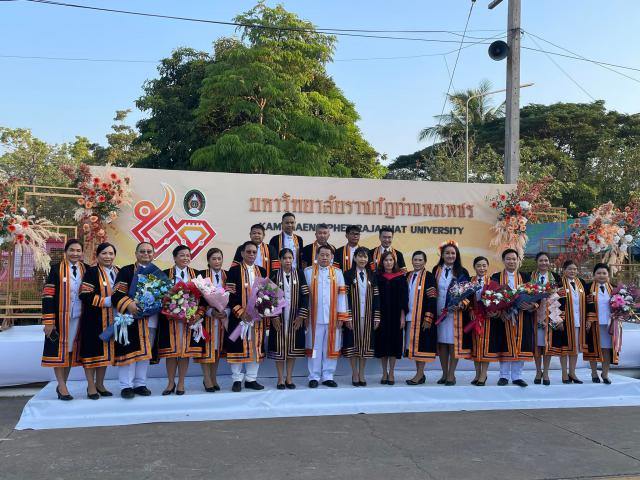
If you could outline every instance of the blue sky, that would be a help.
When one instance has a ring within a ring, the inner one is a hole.
[[[115,110],[133,108],[131,120],[138,120],[142,114],[135,110],[134,102],[141,94],[143,81],[157,76],[154,63],[80,62],[0,58],[0,126],[31,128],[36,136],[53,143],[71,141],[78,134],[104,144]],[[361,115],[360,126],[366,139],[380,152],[392,158],[426,146],[416,141],[419,130],[434,123],[433,116],[440,113],[449,78],[443,55],[406,59],[358,61],[352,59],[433,54],[456,49],[456,44],[339,37],[334,62],[327,68]],[[168,56],[175,47],[186,46],[209,51],[214,39],[235,34],[232,27],[135,17],[17,1],[0,3],[0,55],[71,57],[110,59],[155,60]],[[633,0],[606,2],[599,0],[523,0],[522,28],[577,53],[596,60],[640,68],[638,29],[640,22],[640,2]],[[376,0],[295,0],[275,2],[322,28],[343,28],[462,31],[471,2],[467,0],[390,1]],[[629,113],[640,112],[640,84],[592,64],[554,56],[559,65],[596,99],[604,99],[609,108]],[[522,55],[522,82],[535,82],[536,86],[522,90],[522,103],[591,102],[587,95],[559,71],[544,54],[525,50]],[[128,0],[75,0],[80,4],[226,21],[256,4],[245,0]],[[485,77],[498,89],[505,87],[505,62],[490,61],[484,44],[462,50],[453,82],[454,89],[474,88]],[[470,35],[486,37],[506,31],[507,0],[493,10],[487,10],[488,0],[477,0],[469,22]],[[413,36],[454,40],[459,37],[424,33]],[[538,48],[526,32],[522,45]],[[454,67],[455,53],[445,57],[450,68]],[[639,80],[640,72],[624,71]],[[537,39],[543,48],[555,49]]]

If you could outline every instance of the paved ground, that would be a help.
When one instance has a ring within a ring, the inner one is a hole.
[[[640,476],[640,408],[602,408],[342,416],[239,421],[175,423],[77,429],[30,431],[13,431],[27,398],[0,398],[0,479],[146,479],[281,479],[392,479],[402,480],[425,479],[542,479]]]

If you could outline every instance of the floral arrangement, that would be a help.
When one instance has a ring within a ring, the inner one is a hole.
[[[638,302],[640,299],[640,290],[636,287],[621,284],[612,290],[612,295],[610,299],[611,317],[614,320],[635,323],[640,322],[640,318],[637,314],[636,311],[640,306]]]
[[[145,274],[140,273],[137,277],[135,288],[134,300],[141,312],[139,318],[151,316],[158,313],[162,308],[162,302],[164,297],[171,290],[171,282],[163,271],[156,271],[155,273]]]
[[[490,245],[500,252],[508,248],[513,248],[518,251],[522,258],[525,246],[528,240],[526,232],[528,222],[536,220],[536,213],[551,207],[546,194],[553,181],[553,177],[545,177],[537,182],[529,183],[523,180],[519,180],[515,189],[509,192],[501,193],[488,199],[490,207],[497,211],[497,222],[492,228],[494,235]]]
[[[203,278],[200,274],[194,279],[192,280],[193,284],[197,287],[203,297],[211,307],[215,308],[218,312],[223,312],[227,306],[229,299],[229,292],[224,289],[214,285],[210,278]]]
[[[616,273],[618,264],[623,263],[628,254],[629,247],[640,234],[640,200],[633,199],[623,210],[617,209],[611,201],[593,209],[590,214],[581,212],[575,222],[570,225],[571,232],[567,241],[566,249],[567,253],[558,260],[562,261],[569,257],[577,261],[582,261],[590,255],[604,254],[603,261],[611,266],[612,275]]]
[[[37,218],[33,215],[29,215],[26,208],[15,204],[9,200],[9,185],[3,182],[0,186],[0,194],[4,197],[0,202],[0,249],[11,249],[17,246],[21,249],[30,252],[33,257],[35,269],[47,273],[49,272],[51,259],[46,250],[46,243],[48,239],[60,239],[60,235],[53,231],[53,224],[45,218]]]
[[[564,321],[560,307],[559,296],[557,291],[553,291],[548,298],[543,298],[540,306],[536,312],[536,317],[538,328],[544,329],[547,323],[552,330],[558,330],[564,328]]]
[[[443,321],[448,314],[449,309],[458,305],[466,299],[474,295],[474,294],[483,287],[477,282],[465,281],[463,282],[456,282],[452,285],[450,287],[447,294],[446,304],[435,323],[437,325]]]
[[[247,306],[246,310],[249,320],[242,320],[230,335],[229,337],[233,342],[239,337],[243,339],[248,335],[249,330],[254,322],[266,317],[273,317],[281,314],[285,307],[284,291],[280,288],[268,278],[258,277],[253,283],[250,296],[247,302]]]
[[[92,174],[89,165],[81,163],[77,170],[72,167],[63,167],[63,171],[74,183],[82,196],[77,200],[79,207],[75,212],[74,217],[81,227],[85,240],[89,242],[101,242],[106,241],[107,237],[106,227],[117,218],[122,207],[131,203],[130,176],[121,176],[108,164],[102,176]]]
[[[513,303],[513,307],[517,309],[524,303],[536,303],[548,297],[557,290],[557,286],[551,283],[547,283],[546,285],[542,285],[536,282],[527,282],[518,286],[515,290],[516,296]]]
[[[162,303],[162,314],[171,319],[184,322],[190,322],[198,311],[199,302],[201,295],[197,287],[191,282],[184,282],[180,281],[173,286],[163,298]]]
[[[485,309],[488,314],[505,311],[511,308],[517,295],[515,290],[507,286],[499,286],[496,282],[491,282],[483,292],[480,300]]]

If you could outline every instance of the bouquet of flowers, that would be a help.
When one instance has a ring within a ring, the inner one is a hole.
[[[549,297],[557,288],[557,286],[551,283],[547,283],[546,285],[542,285],[536,282],[527,282],[518,286],[515,291],[516,293],[516,297],[514,301],[513,308],[516,309],[520,308],[523,303],[534,303],[539,302],[543,299]]]
[[[268,278],[259,277],[255,279],[252,287],[251,294],[248,300],[246,310],[249,321],[241,321],[237,328],[231,333],[229,338],[234,342],[238,337],[245,338],[253,322],[265,317],[271,317],[279,315],[284,309],[285,304],[284,297],[284,291],[280,288]]]
[[[162,314],[171,319],[184,322],[189,322],[197,312],[201,295],[197,287],[191,282],[186,283],[181,281],[175,284],[162,299]]]
[[[171,283],[166,274],[153,264],[144,268],[136,275],[129,289],[129,295],[136,303],[141,311],[135,318],[139,318],[151,316],[160,312],[162,308],[162,300],[169,291],[171,287]]]
[[[482,304],[488,314],[505,311],[512,308],[516,297],[516,291],[505,285],[501,286],[497,285],[495,282],[491,282],[483,292],[481,298]]]
[[[229,292],[224,289],[214,285],[210,278],[203,278],[200,274],[194,279],[192,280],[193,284],[197,287],[203,297],[211,307],[215,308],[217,311],[222,312],[227,306],[229,299]]]
[[[477,282],[465,281],[463,282],[455,282],[449,289],[447,293],[446,305],[435,323],[437,325],[443,321],[448,314],[449,309],[458,305],[464,300],[472,296],[483,287]]]
[[[640,319],[635,311],[640,307],[638,301],[640,298],[640,291],[637,287],[621,284],[613,290],[610,300],[611,312],[612,320],[636,323],[640,322]]]

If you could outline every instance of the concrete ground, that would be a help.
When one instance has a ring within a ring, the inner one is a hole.
[[[640,408],[633,407],[437,413],[335,416],[236,421],[174,423],[56,430],[17,431],[13,429],[28,398],[0,398],[0,479],[137,479],[281,479],[404,479],[502,479],[619,478],[640,478]]]

